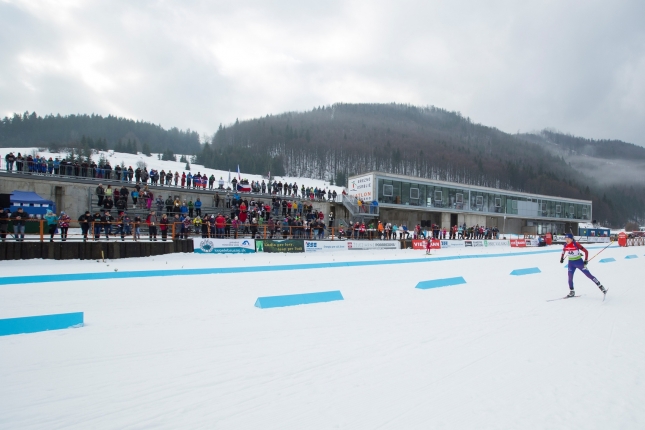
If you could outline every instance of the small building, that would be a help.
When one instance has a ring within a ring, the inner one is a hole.
[[[592,219],[592,201],[527,193],[434,180],[379,172],[370,172],[348,178],[348,202],[345,206],[352,216],[378,217],[382,221],[388,222],[405,223],[410,227],[420,223],[422,227],[428,227],[434,224],[447,228],[457,225],[497,227],[501,233],[530,234],[543,234],[547,233],[560,234],[578,230],[578,223],[590,223]],[[379,207],[365,214],[355,214],[351,200],[361,200],[360,207]]]

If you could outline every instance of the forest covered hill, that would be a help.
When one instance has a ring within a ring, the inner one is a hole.
[[[592,200],[594,204],[594,218],[607,224],[622,225],[629,220],[641,221],[645,216],[645,186],[636,179],[616,183],[604,182],[595,173],[592,165],[575,166],[567,159],[572,151],[578,150],[618,160],[634,160],[645,156],[645,148],[617,141],[592,141],[547,131],[539,135],[512,135],[474,122],[458,113],[434,107],[419,107],[397,104],[336,104],[303,112],[291,112],[244,121],[220,128],[198,156],[200,163],[213,168],[229,169],[239,165],[254,173],[311,177],[332,180],[342,185],[350,175],[371,171],[378,171],[542,194]],[[554,141],[568,152],[558,152],[549,147]]]
[[[474,122],[458,113],[431,106],[421,107],[399,104],[346,104],[340,103],[303,112],[290,112],[242,121],[226,126],[220,126],[209,144],[200,145],[198,133],[174,128],[166,130],[154,124],[111,116],[103,117],[96,115],[40,116],[28,112],[4,118],[0,125],[0,147],[25,147],[118,149],[125,152],[164,152],[197,155],[197,162],[211,168],[234,171],[239,166],[245,172],[264,175],[304,177],[327,180],[343,186],[349,176],[369,171],[377,171],[541,194],[592,200],[594,205],[594,218],[607,225],[620,226],[631,220],[642,223],[645,219],[645,148],[619,141],[586,139],[546,130],[537,133],[512,135]]]
[[[99,115],[49,115],[42,117],[33,112],[23,114],[15,114],[11,117],[4,117],[0,123],[0,147],[39,147],[54,148],[81,147],[86,144],[92,149],[114,149],[119,145],[129,145],[134,151],[149,152],[163,152],[167,150],[180,153],[196,153],[200,151],[199,133],[172,128],[167,131],[160,126],[146,122],[111,116],[103,117]]]

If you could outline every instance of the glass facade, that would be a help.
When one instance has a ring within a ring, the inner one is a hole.
[[[483,190],[457,184],[442,184],[423,181],[416,182],[413,177],[408,181],[396,178],[376,175],[376,195],[379,203],[434,208],[446,212],[461,211],[486,214],[512,215],[534,219],[545,218],[553,218],[566,220],[591,221],[592,207],[590,202],[574,201],[553,197],[522,195],[501,190]]]

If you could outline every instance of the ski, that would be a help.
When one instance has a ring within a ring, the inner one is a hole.
[[[560,300],[572,298],[580,297],[583,295],[577,295],[573,296],[567,296],[559,298],[554,299],[550,299],[546,301],[548,302]]]

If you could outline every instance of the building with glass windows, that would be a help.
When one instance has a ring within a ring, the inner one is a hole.
[[[365,202],[378,201],[379,216],[382,220],[415,225],[437,224],[443,227],[466,224],[493,227],[498,227],[501,232],[523,234],[542,234],[547,233],[562,234],[570,230],[577,232],[578,223],[587,223],[592,221],[592,201],[533,194],[460,184],[378,172],[371,172],[362,175],[350,177],[348,181],[348,194]]]

